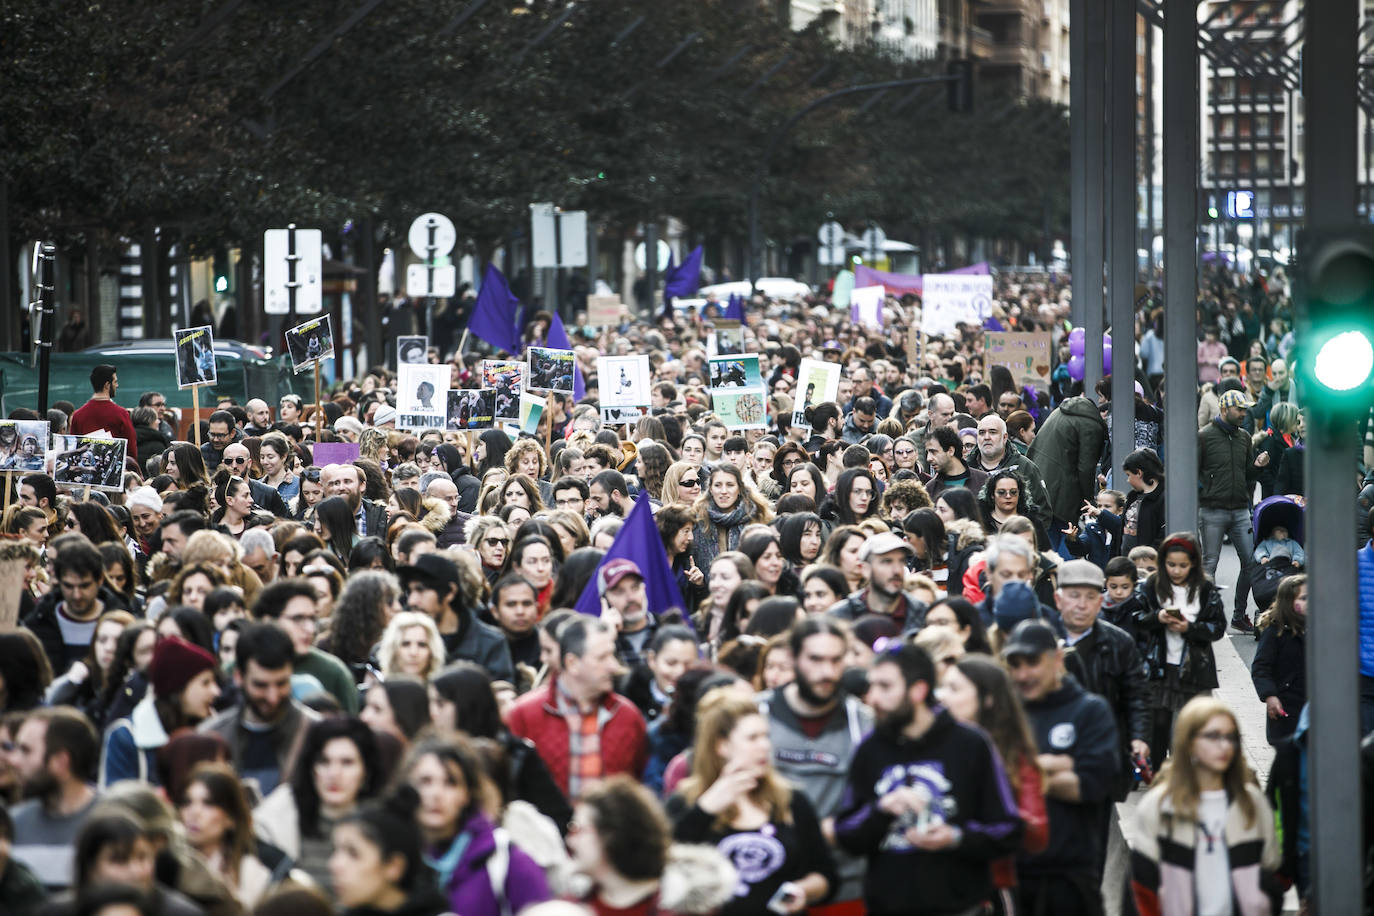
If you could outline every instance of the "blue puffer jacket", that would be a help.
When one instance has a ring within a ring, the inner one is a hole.
[[[1360,618],[1360,672],[1363,676],[1374,677],[1374,541],[1357,552],[1359,577],[1358,584],[1358,594]]]

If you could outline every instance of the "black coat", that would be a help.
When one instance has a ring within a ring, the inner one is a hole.
[[[1119,555],[1125,555],[1136,546],[1148,546],[1157,550],[1166,533],[1164,486],[1162,482],[1155,490],[1149,493],[1143,493],[1133,490],[1128,493],[1123,518],[1123,531],[1121,537],[1117,542],[1119,546]],[[1135,505],[1139,505],[1134,534],[1125,530],[1132,511]]]
[[[1195,691],[1214,690],[1218,685],[1213,643],[1225,635],[1227,621],[1220,593],[1209,580],[1200,587],[1199,616],[1182,634],[1184,647],[1179,666],[1181,686]],[[1157,618],[1162,607],[1154,590],[1153,576],[1137,590],[1139,605],[1135,619],[1136,627],[1144,646],[1143,653],[1149,679],[1155,680],[1164,678],[1167,660],[1167,629]]]
[[[158,428],[140,425],[136,425],[135,430],[137,453],[143,460],[163,452],[170,448],[171,439]]]
[[[1133,782],[1133,770],[1128,764],[1130,741],[1136,739],[1149,742],[1151,734],[1151,713],[1144,665],[1134,641],[1129,634],[1099,617],[1088,633],[1067,651],[1065,659],[1066,668],[1086,690],[1102,697],[1111,708],[1117,727],[1118,741],[1123,753],[1117,781],[1117,799],[1123,801]]]
[[[275,487],[257,480],[249,479],[250,491],[255,505],[278,518],[290,518],[290,513],[280,494]]]
[[[1261,634],[1251,670],[1252,681],[1260,700],[1265,701],[1271,696],[1277,696],[1288,716],[1276,719],[1266,718],[1266,735],[1271,746],[1291,735],[1296,728],[1300,712],[1307,699],[1307,690],[1305,668],[1305,637],[1286,630],[1280,632],[1278,626],[1269,626]]]

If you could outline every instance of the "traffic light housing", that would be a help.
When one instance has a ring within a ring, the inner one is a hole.
[[[1296,331],[1297,350],[1296,365],[1300,402],[1309,408],[1308,424],[1321,426],[1326,432],[1353,438],[1349,423],[1363,419],[1374,400],[1374,227],[1353,227],[1345,230],[1304,232],[1299,237],[1295,277]]]

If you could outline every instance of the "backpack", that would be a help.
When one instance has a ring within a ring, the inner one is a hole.
[[[486,861],[486,870],[501,916],[513,916],[505,885],[509,876],[510,856],[510,835],[503,827],[495,827],[493,831],[496,847]]]

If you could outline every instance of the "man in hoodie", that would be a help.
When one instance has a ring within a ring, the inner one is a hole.
[[[465,601],[458,566],[451,560],[434,552],[416,558],[413,565],[399,567],[396,572],[407,595],[409,609],[427,614],[434,620],[444,643],[448,661],[468,660],[484,667],[494,679],[516,683],[515,672],[508,643],[501,631],[480,621]]]
[[[986,734],[957,721],[934,701],[935,667],[927,652],[912,644],[878,655],[869,674],[868,700],[877,715],[876,730],[859,745],[850,768],[844,802],[834,828],[839,847],[868,859],[864,899],[869,914],[951,914],[977,911],[994,893],[989,864],[1016,851],[1024,828],[1005,771]]]
[[[1116,728],[1111,709],[1103,698],[1087,692],[1064,668],[1064,654],[1052,629],[1043,622],[1029,619],[1016,626],[1001,653],[1023,703],[1039,752],[1038,762],[1044,774],[1051,841],[1042,853],[1020,855],[1018,863],[1020,910],[1027,913],[1100,914],[1103,910],[1100,884],[1103,855],[1103,808],[1110,805],[1119,762]]]

